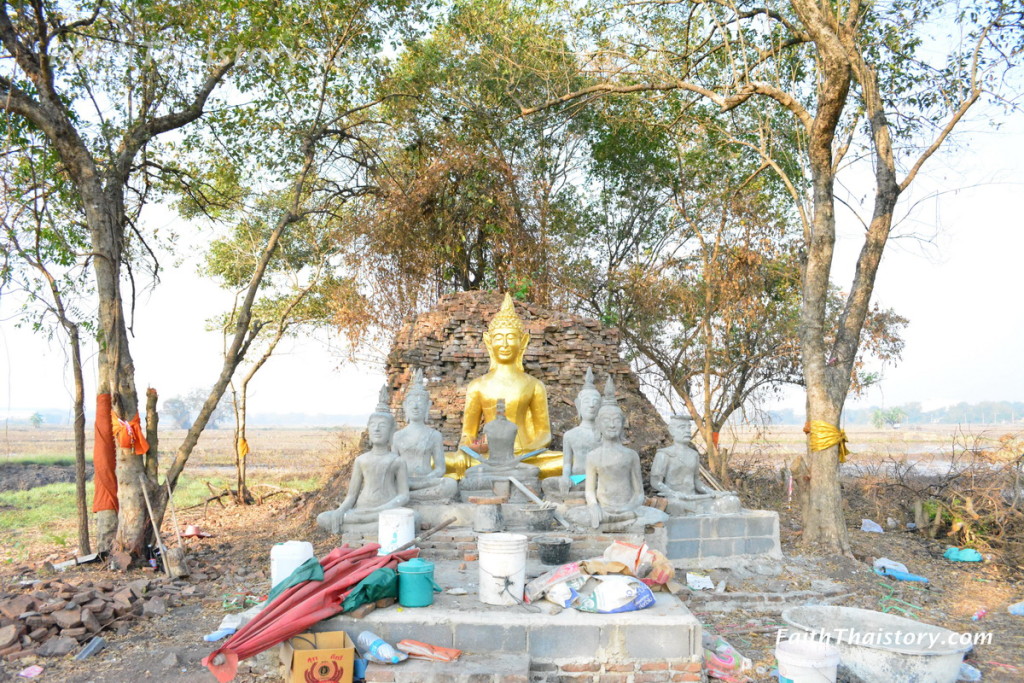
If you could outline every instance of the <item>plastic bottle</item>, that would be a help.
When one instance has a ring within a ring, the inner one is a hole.
[[[395,648],[380,637],[372,632],[368,631],[363,631],[357,636],[356,643],[366,654],[366,659],[380,663],[391,664],[396,664],[407,659],[408,655]]]
[[[1008,609],[1009,613],[1018,616],[1024,616],[1024,601],[1022,601],[1011,605],[1010,605]]]

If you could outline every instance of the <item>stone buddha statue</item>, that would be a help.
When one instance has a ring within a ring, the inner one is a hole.
[[[495,481],[506,480],[511,476],[535,492],[540,493],[540,472],[538,467],[520,461],[514,454],[519,430],[515,423],[506,418],[504,399],[497,399],[494,419],[488,422],[482,430],[489,446],[489,457],[478,464],[469,468],[460,483],[460,489],[465,497],[491,493]],[[518,489],[513,489],[512,500],[524,499]]]
[[[586,457],[585,486],[586,506],[569,507],[565,514],[570,521],[578,525],[609,532],[636,530],[639,526],[659,523],[669,518],[666,513],[643,505],[645,498],[638,453],[622,444],[624,417],[615,397],[614,383],[609,376],[596,421],[601,441]]]
[[[739,512],[741,508],[740,500],[734,492],[717,491],[705,484],[700,475],[698,454],[692,445],[690,417],[683,415],[676,415],[669,420],[669,431],[674,441],[673,446],[657,451],[650,474],[650,482],[653,489],[668,500],[667,512],[674,516],[702,514],[718,514]]]
[[[331,533],[342,533],[352,525],[366,525],[375,524],[381,511],[405,505],[410,500],[406,464],[391,448],[392,437],[395,431],[395,421],[388,404],[388,391],[385,385],[381,390],[376,411],[370,415],[367,427],[371,450],[357,457],[353,462],[351,479],[345,499],[336,510],[321,513],[317,518],[317,525]]]
[[[394,451],[401,457],[407,467],[410,498],[413,502],[447,503],[457,496],[458,486],[455,480],[444,477],[446,465],[444,455],[442,433],[424,424],[431,406],[430,396],[425,386],[422,369],[416,369],[403,403],[407,426],[395,433],[393,440]]]
[[[562,474],[558,477],[551,477],[543,480],[542,485],[546,498],[562,499],[573,498],[583,498],[585,487],[584,481],[573,483],[573,477],[581,478],[585,475],[587,454],[600,444],[600,437],[597,431],[595,422],[601,403],[601,394],[594,384],[592,369],[588,367],[583,386],[575,399],[575,403],[580,420],[580,424],[566,432],[563,437]]]

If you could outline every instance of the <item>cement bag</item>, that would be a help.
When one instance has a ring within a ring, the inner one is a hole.
[[[569,607],[579,598],[579,594],[576,589],[576,586],[571,585],[572,582],[563,582],[555,585],[547,590],[544,595],[544,599],[564,608]]]
[[[654,604],[655,598],[650,588],[634,577],[622,575],[608,575],[604,576],[593,576],[580,592],[580,598],[572,605],[575,609],[586,612],[605,613],[615,613],[633,611],[646,608]]]
[[[561,583],[568,583],[573,588],[579,588],[587,579],[578,562],[574,562],[558,566],[526,584],[525,589],[525,599],[527,603],[534,602],[542,598],[548,590]]]

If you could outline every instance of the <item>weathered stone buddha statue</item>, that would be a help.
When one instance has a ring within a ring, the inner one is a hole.
[[[459,485],[464,497],[489,494],[493,491],[494,481],[506,480],[511,476],[534,491],[540,493],[540,468],[520,461],[515,455],[515,447],[519,430],[515,423],[506,418],[504,400],[498,398],[494,418],[484,426],[482,431],[489,445],[489,457],[467,470]],[[523,497],[518,489],[512,489],[512,501]]]
[[[418,369],[413,372],[413,378],[402,405],[408,425],[394,434],[393,448],[407,466],[411,502],[447,503],[457,496],[458,486],[456,481],[445,477],[445,463],[442,433],[425,424],[431,405],[430,397],[425,385],[422,370]]]
[[[514,454],[542,467],[542,476],[557,474],[557,455],[546,451],[551,441],[551,433],[546,390],[543,383],[526,373],[523,368],[523,359],[530,337],[516,311],[511,296],[506,294],[500,310],[491,320],[483,337],[490,360],[490,367],[487,373],[471,381],[467,388],[459,446],[471,456],[481,460],[488,457],[488,444],[481,434],[482,426],[495,418],[498,399],[504,399],[507,418],[517,426],[518,432],[514,447]],[[449,471],[464,471],[467,462],[460,466],[453,461],[449,463]]]
[[[592,369],[588,368],[583,385],[575,400],[580,424],[566,432],[563,437],[562,474],[558,477],[551,477],[543,480],[542,485],[546,498],[557,499],[584,498],[585,481],[573,482],[573,477],[579,478],[585,475],[587,454],[599,445],[600,439],[595,422],[601,403],[601,394],[594,384]]]
[[[372,449],[354,459],[351,479],[345,499],[336,510],[321,513],[317,518],[318,525],[330,533],[343,533],[350,525],[375,524],[381,511],[405,505],[409,500],[406,463],[391,448],[392,437],[395,431],[395,421],[388,404],[388,393],[386,385],[381,391],[377,408],[369,417],[367,429]]]
[[[575,524],[609,532],[633,530],[640,525],[655,524],[669,518],[666,513],[643,505],[645,498],[638,453],[621,444],[625,419],[616,401],[614,383],[609,376],[597,418],[597,425],[601,438],[600,444],[586,456],[585,505],[567,508],[566,517]]]
[[[669,420],[669,431],[674,441],[673,446],[657,451],[650,474],[650,482],[653,489],[668,500],[667,512],[674,516],[701,514],[718,514],[739,512],[741,508],[740,500],[734,492],[717,491],[706,485],[699,473],[699,456],[692,444],[690,417],[683,415],[676,415]]]

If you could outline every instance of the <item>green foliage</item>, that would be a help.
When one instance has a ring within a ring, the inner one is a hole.
[[[30,416],[29,421],[32,425],[36,429],[40,428],[45,421],[43,417],[40,413],[36,412]]]
[[[873,413],[871,419],[872,425],[877,429],[888,427],[897,428],[906,418],[906,414],[898,407],[894,407],[889,409],[876,409]]]

